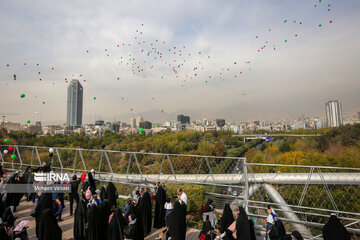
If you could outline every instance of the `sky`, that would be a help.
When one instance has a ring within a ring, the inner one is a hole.
[[[181,113],[189,114],[193,117],[224,118],[228,120],[262,120],[305,115],[316,116],[325,116],[325,102],[336,99],[342,103],[343,112],[360,111],[360,26],[360,2],[356,0],[330,1],[230,0],[218,1],[212,0],[134,1],[86,0],[69,1],[25,0],[1,0],[0,5],[0,114],[6,114],[8,121],[24,123],[41,119],[45,123],[64,123],[66,119],[67,86],[72,79],[78,79],[84,87],[83,123],[92,122],[96,119],[128,121],[130,117],[142,116],[152,121],[162,121]],[[19,98],[23,92],[26,98]]]

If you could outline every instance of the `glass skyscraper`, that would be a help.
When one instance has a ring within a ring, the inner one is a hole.
[[[73,79],[70,83],[68,87],[67,94],[67,124],[73,126],[80,126],[82,125],[83,103],[83,88],[79,81],[75,79]]]
[[[330,101],[325,104],[326,113],[326,117],[327,127],[337,127],[342,125],[343,124],[342,111],[342,107],[341,103],[337,100],[333,100],[335,101]]]

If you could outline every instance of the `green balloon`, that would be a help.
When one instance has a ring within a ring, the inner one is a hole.
[[[11,154],[11,159],[15,159],[16,157],[16,155],[14,153],[12,156]]]
[[[4,139],[5,144],[6,143],[9,142],[9,139]]]
[[[94,100],[96,100],[96,97],[94,97]]]
[[[287,40],[284,41],[287,42]]]
[[[23,98],[25,97],[25,94],[21,94],[20,97]]]
[[[322,24],[319,24],[319,27],[322,27]]]
[[[27,120],[27,123],[30,123],[30,120]]]
[[[236,64],[236,62],[233,63]]]
[[[139,131],[141,133],[145,132],[144,131],[143,128],[140,128]]]

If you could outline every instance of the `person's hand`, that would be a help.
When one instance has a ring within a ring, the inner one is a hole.
[[[217,235],[221,235],[220,231],[218,230],[220,229],[215,229],[215,234]]]
[[[160,238],[162,240],[164,236],[163,232],[161,232],[159,236],[159,240]]]

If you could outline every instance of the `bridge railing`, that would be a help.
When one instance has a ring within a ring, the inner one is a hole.
[[[328,220],[331,213],[335,213],[348,228],[352,232],[360,233],[360,201],[359,197],[360,191],[360,169],[323,166],[313,166],[291,165],[271,164],[247,163],[248,180],[250,192],[247,204],[249,214],[254,217],[265,219],[267,215],[267,206],[271,205],[279,216],[286,222],[292,223],[291,226],[294,230],[301,230],[314,238],[321,235],[321,229]],[[302,228],[307,225],[308,230]]]
[[[148,186],[158,181],[178,183],[196,184],[205,186],[206,193],[216,196],[217,192],[221,193],[223,198],[224,193],[231,198],[238,197],[244,198],[247,191],[242,190],[247,188],[246,181],[242,181],[239,177],[236,184],[237,191],[227,190],[234,188],[234,181],[230,178],[225,182],[219,181],[219,175],[224,175],[233,173],[237,175],[242,174],[246,171],[245,158],[228,157],[175,154],[136,152],[95,149],[59,148],[53,146],[53,155],[49,157],[49,147],[29,146],[14,146],[12,153],[5,154],[2,152],[10,146],[0,145],[0,160],[13,169],[23,170],[29,165],[35,167],[39,166],[43,162],[51,163],[54,170],[65,172],[86,172],[94,169],[102,181],[111,181],[132,186]],[[11,160],[11,154],[15,154],[16,158]]]
[[[360,233],[360,169],[334,167],[247,163],[245,158],[240,158],[217,156],[208,156],[119,151],[96,149],[54,148],[53,156],[49,157],[49,148],[33,146],[15,146],[11,153],[4,154],[4,150],[10,146],[0,145],[0,159],[8,169],[23,170],[28,166],[38,167],[43,161],[52,162],[52,167],[58,171],[74,173],[89,171],[93,168],[97,174],[97,178],[104,182],[112,181],[125,186],[123,194],[131,194],[134,189],[140,186],[152,187],[158,181],[184,184],[203,185],[207,196],[215,199],[216,208],[222,209],[225,203],[229,203],[234,208],[238,205],[244,205],[251,217],[257,220],[257,224],[262,224],[267,215],[266,209],[268,204],[272,205],[279,217],[288,225],[287,229],[298,230],[307,236],[315,238],[321,234],[321,228],[327,221],[331,213],[335,213],[348,228],[352,232]],[[11,159],[11,154],[17,155],[15,159]]]

